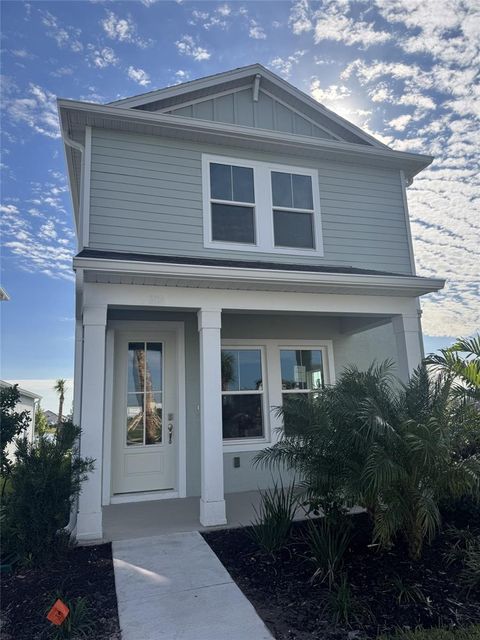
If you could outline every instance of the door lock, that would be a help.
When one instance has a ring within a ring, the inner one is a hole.
[[[172,423],[171,423],[169,423],[168,426],[168,443],[171,444],[172,444],[173,425]]]

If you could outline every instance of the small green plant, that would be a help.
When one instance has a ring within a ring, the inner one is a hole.
[[[400,605],[404,604],[421,602],[425,602],[426,600],[425,596],[419,585],[413,584],[407,584],[399,575],[394,576],[392,581],[397,594],[397,600]]]
[[[344,519],[339,521],[325,517],[316,521],[310,521],[308,525],[307,534],[305,540],[307,544],[312,558],[311,558],[316,567],[312,580],[321,577],[322,581],[327,580],[330,590],[343,567],[343,560],[352,538],[351,528]]]
[[[247,531],[251,538],[265,551],[271,555],[275,555],[285,543],[288,537],[295,514],[297,502],[293,483],[286,488],[280,480],[280,484],[275,483],[273,487],[262,492],[260,505],[258,511],[254,506],[255,518],[251,523],[251,528]]]
[[[53,598],[49,610],[58,598],[69,608],[69,614],[61,625],[51,627],[50,637],[54,640],[70,640],[90,637],[95,630],[95,626],[87,598],[83,597],[79,597],[72,599],[67,599],[61,592],[57,592]]]
[[[420,628],[413,630],[399,630],[391,635],[385,635],[379,636],[377,640],[480,640],[480,625],[474,625],[464,628],[457,628],[453,629],[447,628],[440,628],[424,629]]]
[[[7,449],[11,443],[21,436],[28,427],[30,423],[31,419],[28,411],[16,412],[15,408],[20,399],[20,394],[18,390],[18,384],[11,387],[4,387],[0,389],[0,465],[1,489],[2,498],[9,484],[8,479],[11,473],[13,466],[13,462],[11,458],[7,453]]]
[[[74,446],[80,432],[79,428],[68,422],[64,422],[53,440],[40,436],[33,444],[24,439],[18,440],[15,463],[10,474],[11,489],[5,501],[5,511],[7,539],[1,542],[11,551],[35,564],[50,559],[66,542],[57,532],[67,524],[72,503],[88,473],[93,469],[93,461],[74,455]]]
[[[353,596],[348,580],[347,574],[343,573],[340,577],[338,583],[334,584],[332,589],[327,592],[323,599],[322,615],[327,614],[330,618],[333,624],[351,626],[353,623],[360,624],[366,619],[372,620],[372,613],[368,607]]]
[[[451,539],[453,544],[449,551],[445,556],[447,563],[460,562],[462,567],[459,577],[460,583],[469,591],[480,589],[480,531],[473,529],[459,529],[455,527],[450,527],[447,531],[447,536]]]

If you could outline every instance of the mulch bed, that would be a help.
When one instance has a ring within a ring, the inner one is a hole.
[[[11,575],[2,576],[2,619],[1,636],[2,640],[29,640],[40,639],[45,640],[51,636],[53,626],[46,618],[46,612],[54,602],[56,592],[60,590],[68,600],[86,596],[89,607],[89,621],[94,622],[94,629],[86,638],[98,640],[120,640],[120,635],[111,548],[110,544],[72,548],[46,566],[31,569],[18,567]]]
[[[459,584],[458,577],[461,567],[456,564],[447,566],[444,556],[450,545],[445,535],[439,535],[432,545],[425,548],[421,561],[413,562],[409,559],[405,546],[400,543],[390,551],[380,552],[370,545],[370,524],[365,514],[353,516],[355,536],[345,559],[344,569],[347,573],[352,595],[359,606],[358,621],[352,622],[348,628],[333,625],[324,605],[329,587],[319,581],[310,581],[315,569],[308,557],[308,548],[303,539],[306,527],[306,522],[295,523],[289,542],[275,559],[261,551],[249,537],[246,528],[216,531],[202,534],[238,585],[252,603],[276,640],[333,640],[361,638],[373,638],[383,633],[392,633],[400,627],[413,629],[419,626],[427,628],[443,625],[464,626],[480,621],[480,593],[466,593]],[[405,585],[419,589],[423,598],[417,602],[399,601],[398,578]]]

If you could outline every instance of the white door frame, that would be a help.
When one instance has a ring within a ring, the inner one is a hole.
[[[102,478],[103,482],[102,501],[102,507],[110,504],[186,497],[186,401],[185,378],[185,335],[184,322],[178,321],[112,321],[107,324],[106,347],[106,367],[105,382],[103,468]],[[118,496],[112,496],[112,453],[113,419],[114,385],[114,365],[115,331],[143,331],[147,332],[158,331],[168,331],[176,333],[177,347],[178,419],[178,441],[176,467],[176,483],[175,490],[125,494]]]

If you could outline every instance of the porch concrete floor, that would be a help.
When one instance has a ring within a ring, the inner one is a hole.
[[[131,540],[116,541],[112,545],[118,606],[122,640],[228,640],[272,640],[272,637],[250,603],[238,588],[216,556],[198,532],[185,532]]]
[[[190,497],[188,498],[147,501],[112,505],[103,507],[103,520],[104,540],[109,541],[124,540],[170,533],[199,531],[206,529],[199,523],[199,497]],[[220,528],[248,525],[254,517],[253,505],[258,507],[260,496],[258,491],[250,491],[225,495],[226,505],[227,525],[222,525]]]

